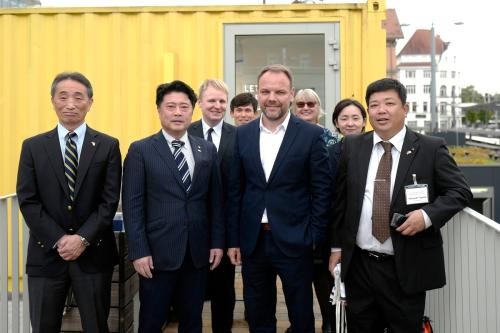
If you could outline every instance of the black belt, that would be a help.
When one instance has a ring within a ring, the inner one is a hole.
[[[378,261],[384,261],[389,260],[394,258],[394,256],[389,254],[377,252],[375,251],[365,250],[358,247],[356,248],[364,255],[373,260]]]

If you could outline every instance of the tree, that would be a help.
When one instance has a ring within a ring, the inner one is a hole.
[[[480,93],[476,91],[474,86],[473,85],[469,85],[461,90],[461,98],[463,103],[484,103],[484,97]]]

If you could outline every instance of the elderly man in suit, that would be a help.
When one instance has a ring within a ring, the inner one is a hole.
[[[235,265],[242,263],[245,307],[251,332],[276,332],[276,279],[278,275],[281,279],[292,331],[304,333],[314,332],[314,323],[312,289],[312,252],[314,247],[320,245],[324,239],[330,202],[330,171],[327,151],[322,138],[323,128],[305,122],[292,115],[289,110],[294,94],[291,71],[283,65],[270,65],[263,68],[258,77],[258,99],[262,112],[262,117],[236,129],[234,160],[230,176],[227,217],[228,225],[228,254]]]
[[[123,213],[128,242],[128,255],[140,277],[140,297],[139,332],[160,332],[167,315],[167,310],[172,303],[174,296],[178,296],[179,332],[202,332],[202,312],[207,272],[209,267],[214,270],[220,263],[224,246],[224,227],[221,208],[221,190],[216,148],[213,144],[187,133],[197,98],[191,87],[179,80],[157,86],[156,103],[162,128],[160,132],[131,144],[124,163],[123,186]]]
[[[119,201],[121,172],[121,158],[118,140],[90,128],[84,120],[93,103],[93,91],[90,81],[79,72],[65,72],[57,75],[53,81],[51,89],[52,105],[60,122],[55,129],[25,140],[22,146],[17,183],[17,193],[21,211],[30,230],[26,270],[28,277],[30,316],[33,332],[48,333],[60,331],[63,309],[70,285],[77,301],[84,332],[108,332],[107,320],[110,306],[111,279],[113,267],[119,261],[112,226],[112,221]]]
[[[214,144],[217,148],[218,164],[220,169],[222,184],[223,206],[226,202],[228,174],[233,154],[235,127],[223,121],[227,106],[228,98],[228,87],[223,81],[215,79],[207,79],[201,85],[199,91],[199,99],[198,104],[202,112],[202,119],[191,124],[188,130],[189,134],[202,138]],[[227,256],[223,256],[220,265],[214,270],[209,272],[207,290],[207,295],[211,302],[211,323],[213,333],[230,333],[232,328],[233,320],[233,314],[235,303],[235,290],[234,286],[235,272],[235,266],[231,264],[230,260]],[[224,206],[218,208],[223,210]]]
[[[472,195],[463,175],[450,155],[443,139],[419,134],[404,126],[408,110],[405,88],[399,81],[387,78],[376,81],[369,85],[366,92],[366,101],[373,131],[363,134],[346,137],[338,171],[334,205],[330,270],[341,260],[342,274],[346,287],[348,310],[347,324],[349,332],[376,332],[386,325],[391,333],[421,333],[426,290],[442,287],[445,283],[444,257],[440,230],[453,215],[462,209],[470,202]]]

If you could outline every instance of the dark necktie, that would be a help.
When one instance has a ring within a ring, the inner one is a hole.
[[[65,148],[64,157],[65,177],[66,177],[69,189],[69,194],[71,201],[74,201],[74,195],[76,179],[78,163],[78,155],[76,143],[72,140],[76,138],[77,134],[72,132],[67,134],[66,146]]]
[[[213,128],[209,128],[208,132],[207,133],[207,141],[212,142],[213,144],[212,134],[214,131],[214,129]]]
[[[372,207],[372,234],[380,243],[384,243],[390,236],[389,221],[390,199],[391,170],[392,166],[392,157],[391,150],[393,145],[389,142],[380,142],[384,149],[384,153],[381,158],[377,171],[374,188]]]
[[[187,162],[185,155],[182,153],[181,149],[185,143],[179,140],[173,140],[172,145],[174,149],[173,155],[177,165],[182,181],[187,191],[189,191],[191,184],[191,179]]]

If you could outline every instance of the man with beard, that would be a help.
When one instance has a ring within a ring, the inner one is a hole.
[[[312,333],[314,329],[312,286],[312,250],[323,241],[328,216],[330,193],[330,171],[327,152],[321,137],[323,130],[318,126],[307,123],[292,115],[289,110],[294,94],[291,71],[283,65],[270,65],[263,68],[258,77],[258,99],[262,112],[262,117],[236,129],[234,157],[230,175],[227,210],[228,242],[228,254],[233,264],[242,266],[245,305],[250,332],[276,332],[276,277],[280,276],[293,332]]]

